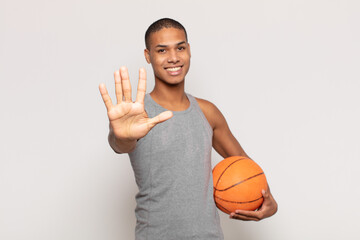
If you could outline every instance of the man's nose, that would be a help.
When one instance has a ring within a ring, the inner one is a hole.
[[[175,63],[179,61],[179,57],[177,51],[173,51],[175,50],[169,52],[168,61],[170,63]]]

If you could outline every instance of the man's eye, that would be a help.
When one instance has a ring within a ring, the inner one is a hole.
[[[178,50],[180,50],[180,51],[185,49],[185,47],[179,47]]]
[[[159,48],[158,53],[164,53],[165,51],[165,49],[160,49]]]

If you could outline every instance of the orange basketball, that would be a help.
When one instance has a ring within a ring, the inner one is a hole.
[[[217,208],[228,214],[237,210],[255,210],[260,207],[263,201],[262,190],[263,189],[267,191],[268,187],[265,175],[263,171],[258,164],[257,164],[252,160],[248,158],[240,156],[235,156],[224,159],[214,167],[213,172],[214,198]]]

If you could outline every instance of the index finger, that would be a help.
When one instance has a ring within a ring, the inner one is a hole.
[[[138,87],[137,91],[136,102],[141,103],[142,103],[143,105],[146,92],[146,70],[144,68],[140,68],[139,73],[139,78]]]
[[[259,211],[255,211],[239,210],[235,210],[235,215],[239,217],[241,216],[250,218],[261,219],[262,217],[262,213]]]

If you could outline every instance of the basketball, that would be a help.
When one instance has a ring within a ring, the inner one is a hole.
[[[213,170],[214,199],[217,207],[219,209],[225,213],[229,214],[238,210],[255,210],[260,207],[263,201],[262,190],[268,191],[268,187],[265,175],[263,171],[258,164],[257,164],[252,160],[248,158],[240,156],[233,156],[223,160],[216,165]]]

